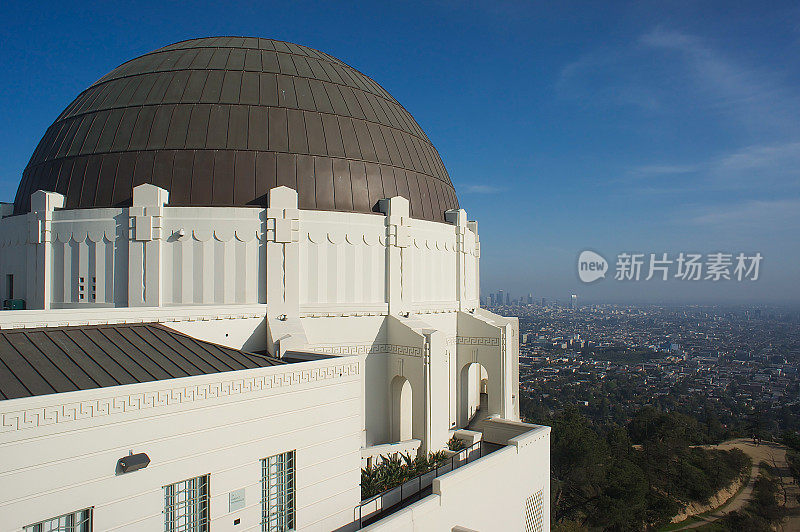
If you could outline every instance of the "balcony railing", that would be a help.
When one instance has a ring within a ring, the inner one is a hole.
[[[397,486],[362,501],[356,509],[356,515],[359,529],[424,497],[428,495],[434,479],[478,459],[500,447],[500,446],[478,441],[472,445],[453,454],[446,462],[427,472],[417,476]]]

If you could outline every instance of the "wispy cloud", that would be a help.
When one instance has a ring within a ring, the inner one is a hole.
[[[796,118],[800,112],[800,96],[790,83],[786,83],[782,72],[749,61],[722,51],[701,37],[663,28],[655,28],[628,45],[595,50],[562,67],[555,84],[558,95],[592,105],[628,106],[647,111],[659,111],[672,114],[677,110],[703,109],[720,114],[753,131],[797,131]]]
[[[795,228],[800,220],[800,199],[785,199],[770,201],[752,201],[731,205],[708,207],[687,218],[687,222],[692,225],[737,228],[747,227],[752,229],[763,228],[779,229],[788,226]]]
[[[636,167],[631,170],[630,174],[636,177],[648,177],[670,175],[675,175],[692,173],[696,172],[700,169],[700,165],[668,165],[670,164],[660,165],[648,165]]]
[[[492,185],[476,184],[468,184],[464,185],[459,185],[459,192],[469,193],[490,194],[495,194],[503,192],[507,190],[505,187],[496,186]]]
[[[612,48],[604,48],[587,54],[563,66],[556,79],[555,90],[562,97],[579,101],[585,105],[609,104],[615,106],[630,106],[648,111],[657,111],[661,106],[659,90],[636,76],[629,66],[638,61],[636,52],[630,49]]]
[[[760,144],[750,145],[691,164],[670,164],[666,163],[638,166],[629,170],[628,175],[641,183],[643,189],[650,189],[653,179],[657,179],[663,184],[663,178],[691,177],[693,187],[711,190],[761,188],[768,185],[771,189],[795,189],[800,187],[800,142],[781,142],[772,144]],[[686,184],[680,180],[681,186]]]
[[[757,170],[767,168],[790,168],[795,174],[800,168],[800,142],[790,142],[781,144],[763,145],[751,145],[721,158],[718,163],[718,167],[723,170],[738,171]]]
[[[717,49],[699,37],[675,31],[658,28],[640,37],[640,43],[655,50],[677,53],[685,62],[691,74],[691,79],[707,101],[707,105],[714,106],[748,126],[770,130],[783,126],[796,128],[796,117],[800,107],[800,99],[795,91],[785,85],[779,72],[733,58]]]

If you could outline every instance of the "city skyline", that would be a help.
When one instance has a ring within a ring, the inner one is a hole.
[[[578,11],[556,6],[467,6],[405,4],[380,14],[360,6],[330,8],[300,2],[291,6],[243,6],[234,11],[211,3],[188,15],[178,6],[153,5],[159,16],[141,20],[140,10],[75,9],[55,3],[36,15],[12,3],[1,8],[9,27],[3,38],[2,96],[18,104],[4,106],[0,176],[0,201],[13,201],[20,175],[44,130],[78,91],[127,58],[181,39],[206,35],[256,35],[305,43],[333,53],[382,82],[417,119],[439,151],[470,219],[480,220],[484,289],[539,293],[551,298],[577,293],[581,301],[696,303],[796,303],[800,298],[798,229],[800,225],[800,189],[796,168],[800,157],[800,132],[798,125],[800,70],[790,58],[798,54],[800,11],[792,3],[740,4],[732,11],[717,6],[661,5],[585,7]],[[596,250],[611,262],[619,253],[762,253],[762,278],[752,283],[657,281],[622,282],[607,278],[591,284],[580,283],[576,270],[577,255],[586,248]]]

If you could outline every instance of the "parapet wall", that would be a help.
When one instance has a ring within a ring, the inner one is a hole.
[[[497,530],[543,532],[550,531],[550,462],[549,453],[550,427],[528,425],[529,431],[507,441],[508,445],[476,461],[435,479],[430,496],[391,515],[364,529],[370,532],[419,532],[453,530]]]
[[[28,214],[0,219],[0,299],[25,299],[28,309],[251,304],[268,303],[268,242],[276,242],[274,208],[169,207],[167,192],[151,185],[136,187],[132,208],[58,210],[62,195],[37,191],[38,205]],[[478,306],[477,262],[480,253],[474,225],[468,229],[465,214],[450,217],[452,224],[410,219],[407,212],[382,216],[358,213],[298,210],[290,217],[279,217],[278,224],[287,223],[290,241],[298,243],[297,302],[300,314],[310,316],[344,312],[387,314],[390,301],[402,298],[410,311],[459,311],[459,302]],[[390,248],[398,250],[394,260]],[[13,295],[8,286],[12,279]]]

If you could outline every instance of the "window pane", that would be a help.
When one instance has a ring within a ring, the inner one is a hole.
[[[92,508],[89,508],[75,512],[48,519],[35,524],[29,525],[24,528],[25,532],[92,532]]]
[[[294,530],[295,526],[295,450],[266,458],[262,460],[262,530],[266,532],[283,532]]]
[[[209,528],[209,475],[204,475],[163,487],[165,502],[164,510],[165,524],[165,532],[207,532]]]

